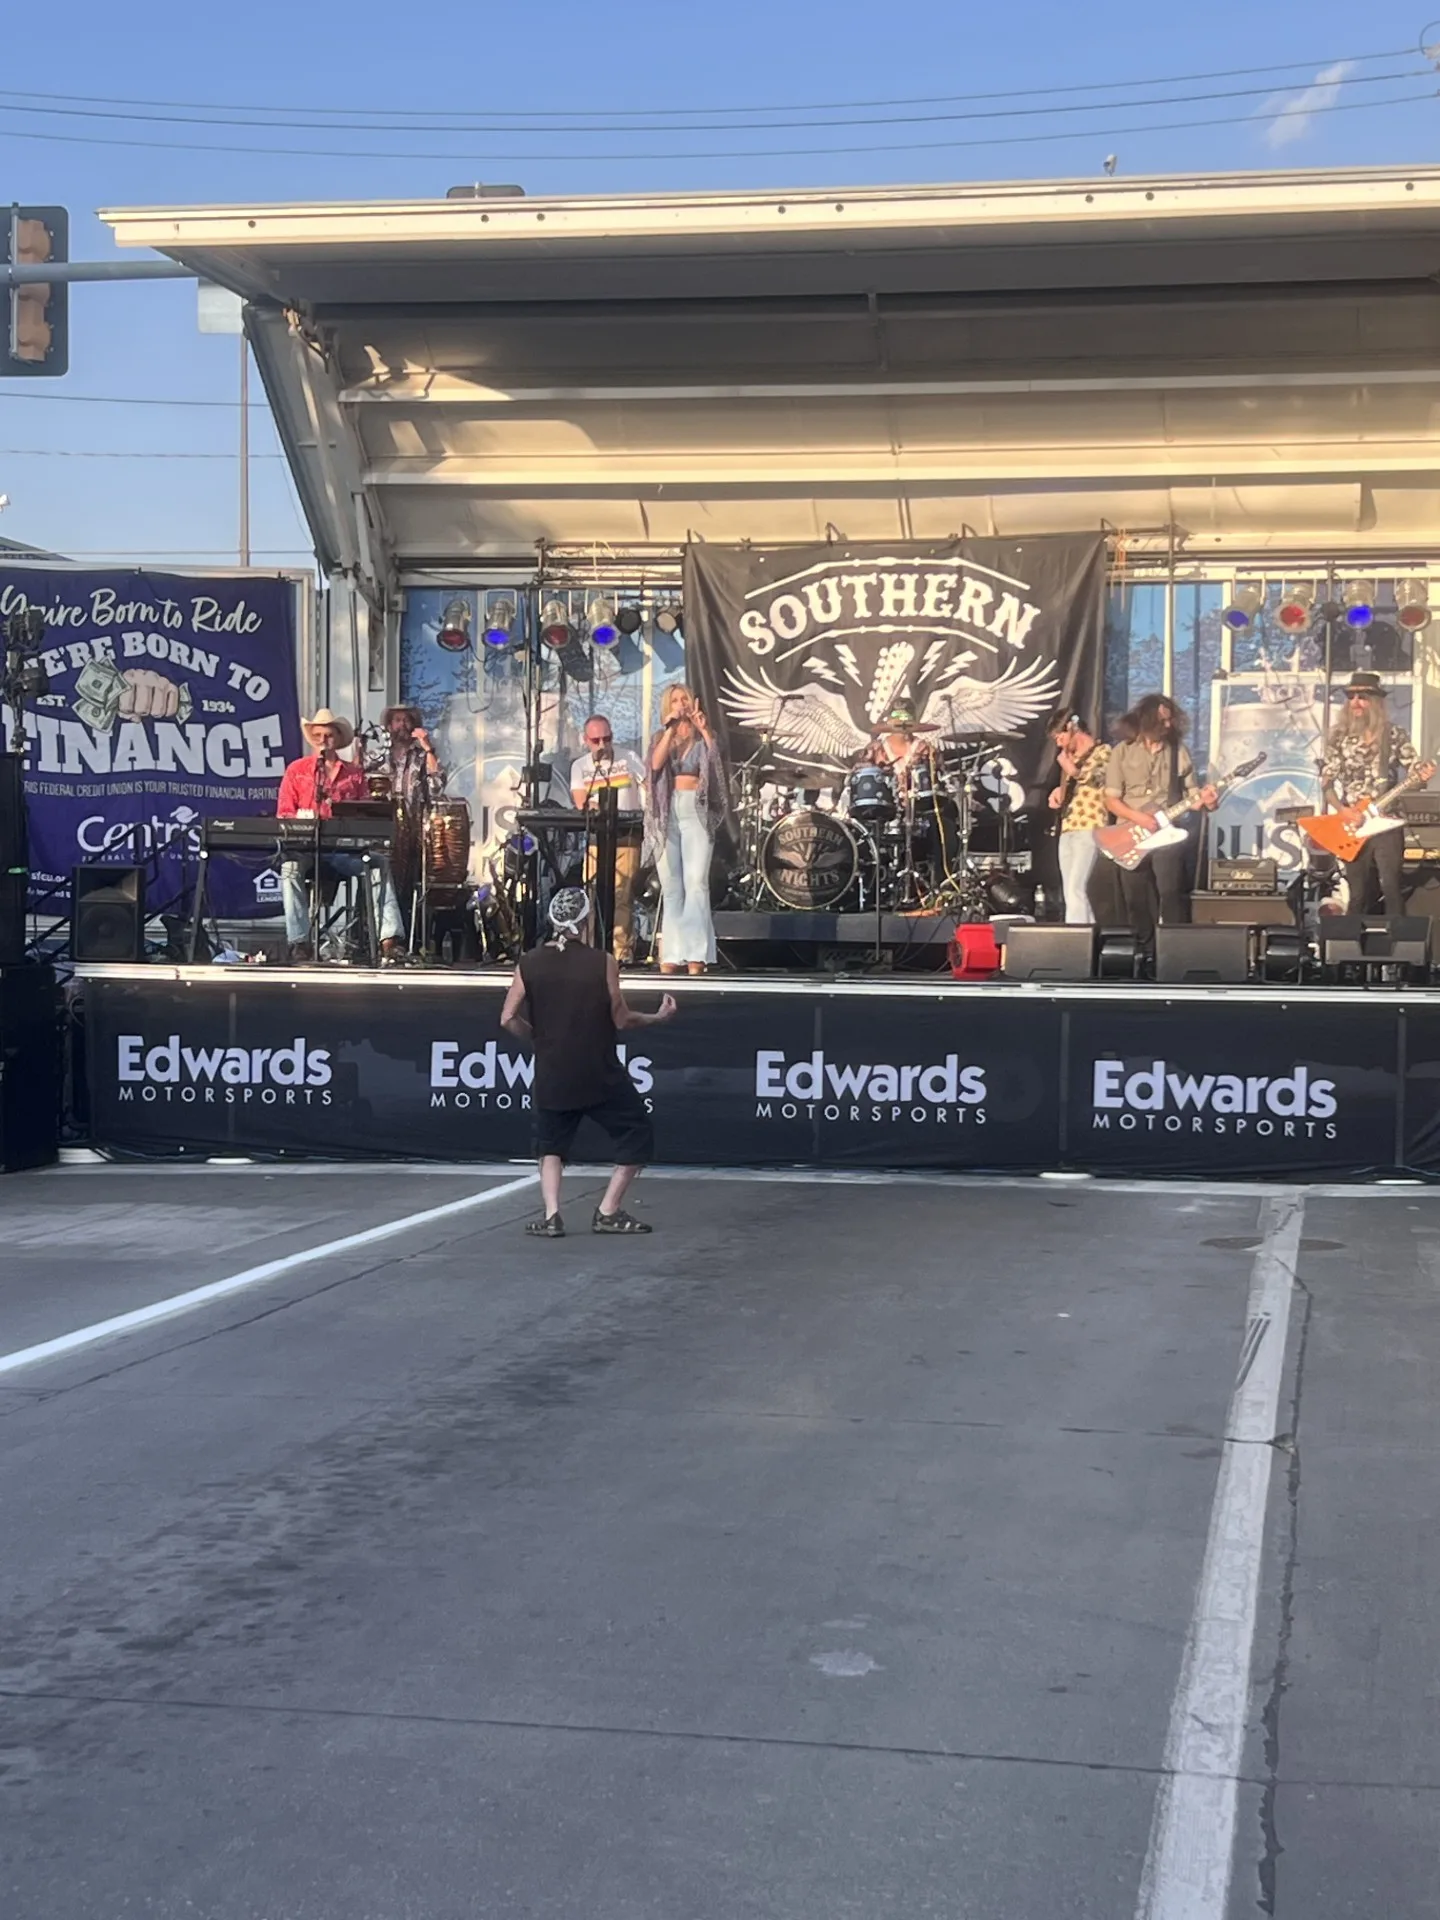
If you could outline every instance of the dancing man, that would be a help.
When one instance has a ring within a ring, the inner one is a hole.
[[[534,1237],[559,1238],[566,1232],[560,1210],[562,1174],[581,1121],[588,1116],[610,1135],[617,1164],[591,1222],[594,1233],[649,1234],[650,1225],[621,1210],[627,1190],[654,1153],[651,1117],[616,1050],[616,1032],[656,1025],[673,1017],[677,1003],[667,993],[655,1013],[642,1013],[625,1003],[615,958],[586,944],[590,902],[582,889],[565,888],[550,903],[551,940],[523,955],[514,973],[501,1014],[503,1030],[533,1043],[535,1131],[544,1213],[525,1228]]]

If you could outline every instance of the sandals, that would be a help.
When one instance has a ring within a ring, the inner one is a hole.
[[[592,1223],[592,1231],[599,1234],[650,1234],[653,1230],[649,1223],[642,1221],[622,1210],[618,1210],[612,1214],[605,1214],[597,1206]]]
[[[557,1238],[565,1237],[565,1229],[561,1215],[557,1212],[546,1217],[532,1220],[526,1223],[525,1230],[526,1234],[532,1237]]]

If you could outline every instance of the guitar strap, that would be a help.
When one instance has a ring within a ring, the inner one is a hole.
[[[1166,803],[1167,809],[1174,806],[1178,801],[1181,795],[1178,771],[1178,743],[1173,737],[1169,746],[1169,768]]]

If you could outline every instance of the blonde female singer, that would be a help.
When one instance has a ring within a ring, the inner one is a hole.
[[[690,688],[674,684],[666,690],[661,703],[661,726],[651,742],[648,760],[650,796],[649,836],[662,887],[661,972],[702,974],[715,957],[715,937],[710,907],[710,871],[716,832],[726,810],[726,789],[722,759],[708,720]]]

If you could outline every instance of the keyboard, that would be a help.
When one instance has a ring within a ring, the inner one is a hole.
[[[517,810],[514,817],[516,827],[523,831],[599,831],[598,812],[554,807]],[[617,834],[622,838],[639,836],[643,827],[643,815],[636,811],[617,813]]]
[[[201,824],[201,840],[204,851],[276,851],[297,855],[314,851],[316,822],[312,819],[258,815],[210,817]],[[324,819],[319,822],[321,851],[362,853],[389,851],[394,837],[394,819],[356,820]]]

